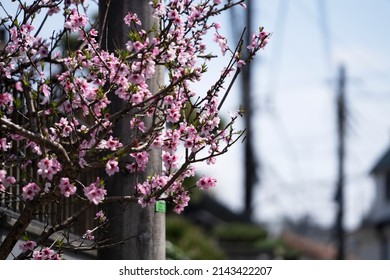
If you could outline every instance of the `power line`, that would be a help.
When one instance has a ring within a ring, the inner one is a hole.
[[[320,28],[322,33],[324,50],[324,59],[328,69],[328,73],[332,73],[332,43],[329,28],[329,20],[327,14],[327,7],[325,1],[326,0],[318,0],[319,22]]]
[[[267,84],[266,97],[266,101],[269,105],[273,106],[273,98],[277,91],[276,89],[278,85],[279,81],[282,62],[282,57],[284,45],[284,41],[286,26],[288,15],[289,6],[290,0],[279,0],[278,5],[278,9],[277,18],[275,26],[275,31],[276,35],[273,39],[274,41],[273,58],[270,59],[274,62],[270,64],[269,75],[269,79]]]

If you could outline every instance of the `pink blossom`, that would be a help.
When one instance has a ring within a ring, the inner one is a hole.
[[[62,169],[61,164],[54,158],[51,159],[47,158],[43,158],[38,164],[38,169],[37,173],[44,179],[52,180],[54,175],[61,171]]]
[[[96,205],[97,205],[104,199],[107,192],[104,188],[104,186],[102,186],[99,178],[97,178],[96,182],[90,184],[88,187],[84,188],[84,194],[90,201]]]
[[[137,15],[138,14],[132,13],[129,12],[125,17],[124,20],[125,24],[129,26],[131,25],[131,22],[133,22],[138,25],[141,25],[142,24],[140,20]]]
[[[96,219],[98,219],[101,224],[103,222],[106,221],[107,217],[106,217],[104,212],[101,210],[100,211],[96,213],[95,218]]]
[[[23,200],[33,200],[35,196],[39,193],[41,189],[36,183],[32,182],[30,183],[29,183],[25,186],[22,189],[23,193],[22,194]]]
[[[143,76],[143,75],[136,73],[135,74],[131,74],[129,77],[129,82],[130,82],[135,85],[141,84],[145,80]]]
[[[0,96],[0,107],[5,106],[9,106],[13,101],[13,97],[10,93],[4,92],[6,93],[1,93]]]
[[[73,128],[70,124],[69,121],[65,118],[63,116],[57,124],[61,129],[61,136],[64,137],[69,137],[73,130]]]
[[[175,154],[172,155],[168,152],[163,152],[162,160],[164,164],[164,166],[166,170],[170,170],[172,168],[177,168],[179,160],[178,156]]]
[[[7,171],[5,170],[0,170],[0,192],[5,192],[7,187],[16,183],[16,179],[12,176],[10,176],[6,177]]]
[[[181,193],[174,197],[173,201],[175,204],[175,206],[173,210],[175,213],[179,214],[183,211],[186,206],[188,206],[188,202],[190,201],[190,197],[188,193],[186,192],[181,192]]]
[[[72,31],[77,31],[81,28],[84,28],[88,22],[86,16],[84,15],[80,15],[77,10],[78,9],[73,9],[71,12],[71,14],[66,21],[64,25],[64,27],[71,30]]]
[[[53,7],[52,7],[48,10],[47,14],[50,16],[51,16],[60,12],[62,10],[57,6]]]
[[[142,183],[138,183],[136,188],[138,193],[143,195],[146,196],[151,193],[152,189],[152,184],[148,181],[146,181],[141,184]]]
[[[221,28],[221,24],[217,22],[215,22],[214,25],[213,25],[216,30],[220,29]]]
[[[84,239],[89,240],[91,241],[95,239],[94,235],[92,233],[94,232],[91,230],[87,230],[85,234],[83,236]]]
[[[106,173],[110,176],[111,176],[116,173],[120,171],[119,170],[118,161],[115,159],[111,159],[107,161],[105,171],[106,169]]]
[[[215,33],[213,37],[213,41],[219,44],[219,45],[221,49],[222,54],[225,55],[225,54],[228,49],[227,42],[226,38],[218,33]]]
[[[5,178],[2,182],[2,184],[6,187],[7,187],[16,183],[16,181],[15,177],[11,176],[9,176]],[[0,181],[1,183],[1,179]]]
[[[120,140],[115,139],[111,136],[106,140],[102,139],[99,145],[99,148],[102,149],[108,149],[112,151],[116,151],[119,148],[123,146],[123,144],[118,141]]]
[[[34,250],[34,249],[37,245],[38,244],[34,241],[29,240],[29,241],[24,242],[19,245],[20,250],[22,250],[22,252],[25,252],[29,250],[31,251]]]
[[[143,95],[142,97],[141,93],[138,92],[131,95],[131,102],[134,104],[138,104],[142,102],[143,100]]]
[[[179,17],[180,16],[177,10],[170,10],[168,13],[168,18],[171,19],[175,19]]]
[[[179,121],[181,116],[180,113],[180,108],[174,105],[172,105],[170,109],[167,110],[168,115],[167,116],[167,121],[170,122],[175,123]]]
[[[209,157],[206,161],[206,162],[208,165],[215,164],[217,159],[216,157]]]
[[[59,254],[55,253],[55,251],[47,247],[46,247],[39,251],[34,251],[33,254],[33,259],[36,260],[61,260],[61,256]]]
[[[42,153],[40,146],[35,143],[36,142],[31,141],[27,141],[27,143],[26,147],[30,147],[32,152],[38,155],[41,155]]]
[[[77,188],[72,184],[70,182],[69,178],[61,178],[58,187],[60,188],[61,192],[64,196],[68,198],[70,196],[76,193]]]
[[[20,92],[23,92],[23,87],[21,82],[19,81],[15,83],[15,89]]]
[[[249,46],[246,48],[252,52],[258,51],[256,50],[260,49],[263,49],[268,43],[270,35],[271,34],[265,31],[263,29],[259,34],[255,33],[252,34],[252,38]]]
[[[142,132],[146,132],[146,127],[144,122],[138,118],[133,118],[130,122],[130,126],[132,129],[137,128]]]
[[[50,100],[50,94],[51,96],[50,87],[49,89],[48,85],[44,84],[41,87],[41,91],[43,95],[43,97],[41,103],[40,103],[41,105],[48,104]]]
[[[6,178],[7,172],[6,170],[0,170],[0,181],[1,183],[3,179],[4,180]]]
[[[240,68],[241,68],[245,65],[246,65],[245,61],[243,60],[239,60],[237,63],[237,67]]]
[[[202,177],[201,179],[197,181],[196,186],[202,189],[208,189],[212,187],[215,187],[216,185],[217,180],[213,178],[209,177]]]

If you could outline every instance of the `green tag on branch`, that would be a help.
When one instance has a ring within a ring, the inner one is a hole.
[[[157,200],[159,201],[156,201],[155,207],[155,211],[157,212],[166,213],[166,202],[162,200]]]

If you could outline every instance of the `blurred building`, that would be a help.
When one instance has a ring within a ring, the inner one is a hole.
[[[365,218],[360,228],[351,234],[348,238],[348,243],[349,251],[353,253],[358,259],[390,259],[390,147],[385,154],[377,161],[371,171],[375,184],[375,197],[374,202],[368,214]]]

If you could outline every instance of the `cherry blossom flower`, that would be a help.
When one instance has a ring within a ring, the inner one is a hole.
[[[69,178],[61,178],[58,187],[60,188],[61,192],[64,196],[65,197],[70,197],[70,196],[75,194],[77,189],[72,183],[71,185]]]
[[[20,250],[22,250],[22,252],[25,252],[29,250],[32,251],[36,248],[37,244],[35,241],[27,240],[29,241],[24,242],[20,244],[19,245]]]
[[[136,161],[137,167],[140,171],[144,171],[147,165],[149,159],[149,155],[148,152],[144,151],[136,153],[131,153],[130,156],[133,157]]]
[[[107,220],[107,217],[106,217],[104,212],[101,210],[97,212],[95,216],[95,219],[98,219],[100,223],[101,223]]]
[[[130,26],[132,22],[133,22],[138,25],[142,25],[141,21],[140,20],[137,15],[137,14],[129,12],[126,16],[125,15],[124,21],[126,25]]]
[[[215,33],[213,36],[213,41],[219,44],[219,46],[221,49],[222,54],[225,55],[225,54],[228,49],[227,43],[227,39],[223,36],[218,33]]]
[[[119,172],[119,170],[118,161],[115,159],[111,159],[107,161],[105,171],[106,169],[106,173],[110,176],[114,175],[115,173]]]
[[[104,188],[104,187],[101,183],[99,178],[97,178],[96,182],[90,184],[88,187],[84,188],[84,194],[88,199],[90,201],[96,205],[97,205],[104,199],[107,192]]]
[[[64,27],[71,30],[72,31],[77,31],[81,28],[84,28],[88,22],[86,16],[84,15],[80,15],[77,10],[78,9],[72,9],[70,16],[69,16],[64,25]]]
[[[179,159],[176,153],[172,155],[168,152],[163,152],[162,160],[164,164],[164,166],[166,170],[170,170],[172,168],[177,168],[179,160]]]
[[[53,158],[51,159],[47,158],[43,158],[38,164],[38,169],[37,173],[44,179],[52,180],[54,175],[63,169],[62,168],[60,163],[57,159]]]
[[[179,214],[183,211],[186,206],[188,206],[188,202],[190,201],[190,197],[188,193],[189,192],[181,192],[179,195],[174,198],[175,207],[174,207],[173,211],[178,214]]]
[[[36,183],[32,182],[30,183],[29,183],[22,188],[22,196],[23,200],[33,200],[38,193],[39,193],[41,189]]]
[[[216,179],[209,177],[203,177],[197,181],[196,186],[197,186],[202,189],[208,189],[216,186]]]
[[[36,260],[61,260],[61,256],[53,250],[47,247],[46,247],[39,251],[37,250],[36,249],[33,253],[33,259]]]
[[[94,235],[92,233],[94,232],[91,230],[87,230],[85,234],[83,236],[84,239],[91,241],[95,239]]]

